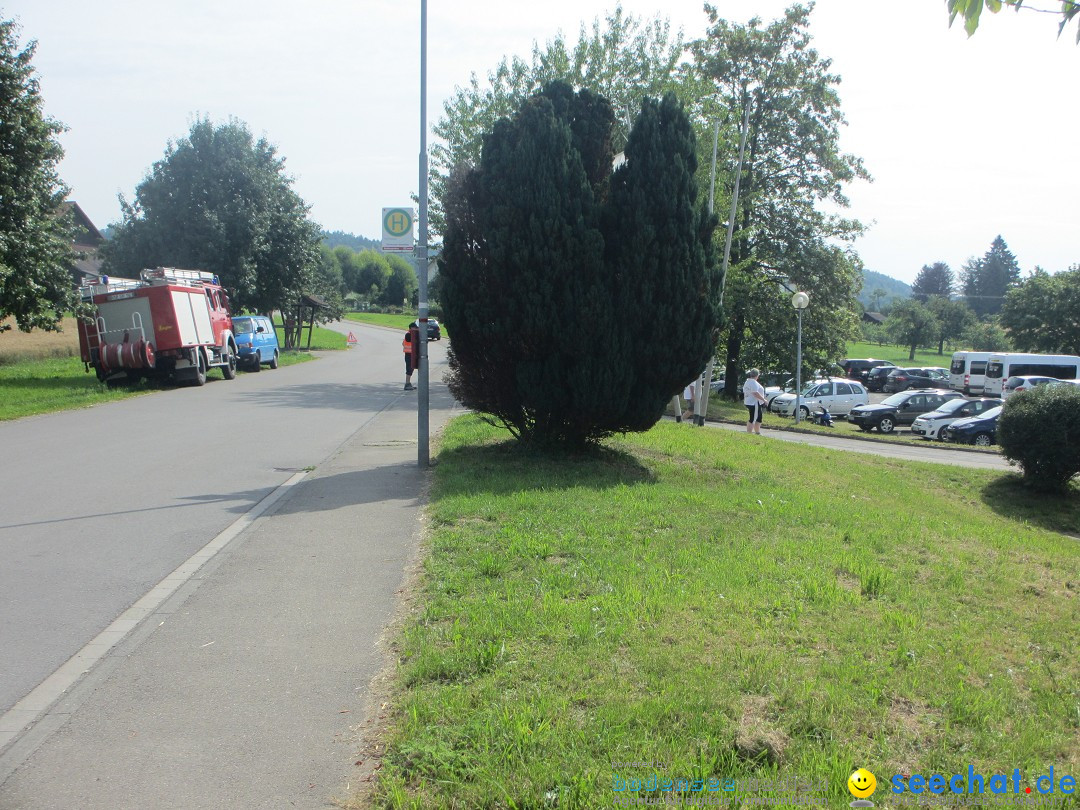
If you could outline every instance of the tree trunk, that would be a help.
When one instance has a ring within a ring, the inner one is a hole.
[[[912,343],[910,347],[909,360],[913,362],[915,358],[916,344]]]
[[[724,397],[733,400],[737,400],[739,396],[739,381],[741,370],[739,363],[743,333],[745,326],[745,314],[740,307],[736,312],[730,325],[727,343],[727,354],[725,366],[725,380]]]

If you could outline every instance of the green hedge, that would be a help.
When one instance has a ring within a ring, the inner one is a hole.
[[[1042,385],[1031,390],[1014,394],[1007,400],[997,427],[997,440],[1007,458],[1019,464],[1026,482],[1036,488],[1046,490],[1063,490],[1072,477],[1080,473],[1080,387],[1068,385]]]

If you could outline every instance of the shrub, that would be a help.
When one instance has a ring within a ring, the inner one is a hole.
[[[1026,483],[1036,488],[1046,490],[1064,490],[1071,478],[1080,473],[1080,387],[1066,385],[1058,386],[1043,385],[1011,396],[1007,401],[997,426],[997,440],[1007,458],[1020,466]]]
[[[485,137],[479,166],[457,166],[450,179],[445,200],[446,230],[439,274],[440,299],[451,334],[449,389],[462,404],[500,419],[522,442],[577,447],[615,433],[648,429],[659,419],[672,396],[703,369],[714,346],[717,280],[710,242],[716,219],[696,205],[694,133],[689,121],[672,96],[658,102],[646,100],[630,134],[625,163],[613,173],[612,134],[615,113],[602,97],[557,83],[527,101],[513,118],[500,120]]]

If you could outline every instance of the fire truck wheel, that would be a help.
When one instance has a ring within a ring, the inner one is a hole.
[[[226,363],[222,368],[224,379],[229,380],[235,379],[237,371],[237,358],[234,345],[230,342],[227,347],[226,354]]]
[[[279,365],[279,352],[276,348],[274,351],[273,357],[269,364],[269,369],[277,369]]]
[[[194,385],[199,386],[205,385],[207,378],[207,366],[203,351],[196,349],[197,359],[197,367],[194,379]]]

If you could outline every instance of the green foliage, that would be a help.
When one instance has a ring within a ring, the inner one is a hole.
[[[935,295],[930,297],[925,305],[934,316],[936,321],[936,328],[934,336],[938,344],[938,354],[943,355],[945,342],[959,339],[963,334],[976,320],[970,308],[964,302],[951,300],[947,297]]]
[[[995,319],[991,318],[986,320],[974,322],[965,329],[961,336],[961,342],[972,351],[992,352],[1011,351],[1013,347],[1008,336]]]
[[[670,91],[677,91],[677,66],[684,48],[680,34],[673,34],[667,21],[658,18],[646,23],[618,7],[602,21],[595,19],[590,33],[582,26],[577,43],[570,44],[561,33],[542,48],[535,44],[530,62],[518,57],[506,58],[488,75],[486,88],[474,73],[467,88],[460,88],[444,104],[443,115],[433,129],[438,139],[431,149],[431,191],[433,203],[429,213],[433,233],[443,233],[443,207],[453,166],[479,164],[483,139],[499,119],[511,117],[525,101],[553,81],[563,81],[576,88],[587,89],[609,100],[615,114],[612,136],[615,153],[622,150],[628,139],[631,113],[639,109],[645,97],[657,98]]]
[[[525,442],[577,446],[615,432],[646,429],[658,420],[671,396],[700,371],[709,356],[715,317],[710,245],[714,220],[694,207],[695,146],[690,124],[673,97],[643,103],[626,148],[627,162],[611,176],[613,111],[606,100],[585,90],[575,94],[569,86],[557,82],[527,102],[513,119],[499,121],[485,140],[479,168],[459,168],[446,198],[447,229],[441,263],[443,309],[453,340],[450,350],[450,389],[465,405],[497,417]]]
[[[1040,269],[1008,292],[1000,316],[1000,322],[1007,330],[1012,341],[1019,350],[1053,354],[1080,354],[1080,321],[1077,316],[1080,311],[1080,265],[1075,265],[1067,271],[1051,275]]]
[[[380,248],[381,244],[379,240],[365,238],[365,237],[339,231],[321,231],[321,237],[322,243],[332,250],[340,246],[345,246],[356,252],[367,250],[376,250]]]
[[[308,218],[308,207],[295,192],[274,147],[264,139],[255,140],[244,123],[234,120],[220,126],[201,118],[193,124],[187,136],[167,146],[166,152],[136,189],[134,204],[121,199],[123,218],[111,240],[101,247],[107,270],[113,274],[133,276],[143,268],[163,265],[202,269],[216,273],[230,292],[234,309],[267,312],[276,309],[290,309],[300,295],[309,293],[333,299],[339,291],[332,288],[336,279],[321,273],[320,228]]]
[[[993,240],[990,250],[980,259],[968,260],[962,271],[962,287],[965,300],[978,317],[996,314],[1001,310],[1006,293],[1020,281],[1020,268],[1015,257],[1008,248],[1000,234]]]
[[[886,321],[886,329],[895,342],[910,347],[909,359],[913,360],[917,348],[933,341],[942,328],[934,314],[927,306],[913,299],[898,302],[892,309]]]
[[[912,296],[921,301],[925,302],[933,295],[947,299],[952,296],[955,284],[954,274],[945,262],[936,262],[931,265],[924,265],[916,276],[911,288]]]
[[[947,0],[947,4],[950,15],[949,20],[950,27],[959,15],[964,19],[964,27],[969,37],[974,34],[978,27],[982,11],[984,7],[992,13],[997,13],[1005,6],[1010,6],[1018,11],[1024,6],[1024,0]],[[1069,22],[1080,14],[1080,4],[1074,0],[1062,0],[1060,10],[1061,18],[1058,29],[1059,37]],[[1076,42],[1080,45],[1080,28],[1078,28]]]
[[[61,208],[68,190],[58,176],[57,167],[64,154],[57,137],[66,127],[45,115],[36,72],[32,64],[37,42],[31,42],[20,52],[17,26],[13,21],[0,19],[0,320],[11,316],[23,332],[35,328],[55,331],[65,311],[73,310],[77,302],[69,270],[75,258],[70,245],[75,229],[69,213]],[[0,331],[11,328],[5,324]]]
[[[764,26],[757,17],[744,26],[721,19],[716,9],[706,6],[711,25],[706,38],[691,44],[702,97],[710,99],[701,112],[724,110],[730,126],[738,126],[746,109],[751,112],[729,279],[725,282],[724,307],[727,394],[733,397],[749,359],[758,356],[791,358],[795,317],[790,305],[777,305],[789,293],[774,282],[785,278],[789,286],[812,291],[810,308],[804,318],[804,349],[809,357],[824,356],[858,333],[856,296],[862,283],[859,261],[829,246],[837,241],[849,240],[862,231],[860,223],[824,212],[822,203],[833,209],[847,207],[844,186],[852,180],[869,177],[858,158],[839,151],[839,131],[844,122],[836,87],[841,79],[828,71],[831,63],[810,46],[809,8],[794,4],[782,18]]]
[[[1041,385],[1031,390],[1014,394],[1007,400],[997,426],[997,441],[1006,457],[1020,466],[1026,483],[1037,489],[1064,492],[1070,479],[1080,473],[1080,388],[1069,385]]]

